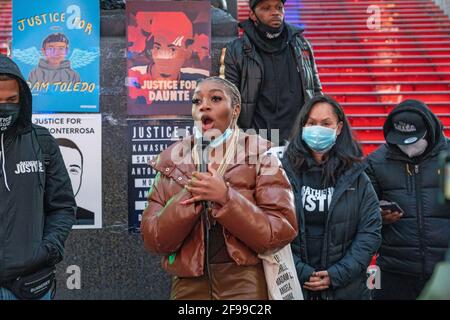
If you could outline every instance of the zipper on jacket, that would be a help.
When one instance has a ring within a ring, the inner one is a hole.
[[[279,86],[275,86],[276,90],[275,88],[275,111],[278,115],[279,111],[279,90],[280,92]],[[275,57],[274,59],[275,54],[273,53],[270,54],[271,58],[272,66],[275,77],[275,82],[278,83],[279,83],[279,79],[277,77],[277,73],[275,69]]]
[[[261,59],[262,59],[258,54],[253,46],[253,48],[252,49],[251,45],[249,46],[244,48],[245,53],[247,57],[255,61],[256,64],[260,67],[261,73],[261,80],[259,86],[258,92],[260,93],[262,88],[262,84],[264,79],[264,65]],[[245,41],[250,42],[250,41],[246,35],[245,34],[244,38]],[[257,98],[253,103],[257,104]],[[245,78],[248,83],[248,77],[245,77]],[[245,38],[246,36],[247,38],[246,40]]]
[[[421,192],[420,182],[421,184],[419,173],[420,173],[419,166],[420,165],[414,165],[414,170],[415,190],[416,206],[417,206],[416,210],[418,227],[419,239],[419,244],[422,261],[422,273],[424,276],[425,272],[425,251],[423,241],[423,224],[422,209]]]
[[[300,51],[299,54],[300,58],[299,59],[294,45],[292,42],[295,40],[289,42],[290,46],[290,47],[293,52],[295,61],[296,63],[297,71],[299,72],[302,84],[301,82],[304,99],[305,102],[307,98],[308,99],[307,91],[307,87],[306,80],[304,72],[300,72],[300,70],[304,71],[303,64],[303,56]]]
[[[406,168],[406,189],[407,193],[412,195],[413,193],[413,174],[408,163],[405,164]]]

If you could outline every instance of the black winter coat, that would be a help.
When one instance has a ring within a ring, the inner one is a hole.
[[[430,134],[429,146],[424,155],[415,159],[411,159],[407,156],[395,145],[385,144],[381,146],[369,156],[367,160],[369,165],[367,172],[372,181],[380,200],[396,201],[405,213],[400,220],[390,225],[383,225],[382,234],[383,239],[379,257],[377,261],[382,270],[407,275],[429,277],[432,273],[435,265],[444,259],[449,244],[450,232],[450,204],[442,205],[438,203],[439,183],[439,175],[443,174],[439,168],[438,159],[440,152],[446,150],[450,153],[450,144],[443,134],[442,124],[430,110],[424,106],[417,105],[414,110],[423,116]],[[402,107],[393,110],[387,119],[384,127],[385,136],[392,126],[391,119],[394,114],[406,108]]]
[[[250,40],[248,36],[244,33],[243,37],[235,39],[227,45],[222,53],[221,66],[221,75],[235,84],[240,91],[242,99],[241,110],[238,122],[239,126],[244,129],[253,128],[253,119],[260,91],[264,77],[264,70],[262,58],[257,52],[254,45]],[[302,85],[303,96],[305,101],[299,103],[301,106],[315,95],[322,94],[322,88],[314,58],[313,51],[309,43],[302,34],[303,30],[290,25],[286,24],[292,34],[293,39],[289,44],[289,48],[295,57],[297,72],[299,73]]]
[[[325,266],[331,280],[331,288],[321,292],[322,299],[331,299],[335,300],[348,299],[370,299],[371,295],[367,285],[367,269],[373,256],[381,245],[381,218],[378,199],[370,181],[364,171],[365,167],[361,162],[354,165],[339,178],[336,184],[326,223],[322,253],[321,265]],[[301,192],[302,182],[285,156],[282,161],[284,168],[293,187],[296,204],[297,219],[299,224],[299,235],[291,244],[293,254],[299,280],[302,285],[309,280],[310,276],[314,270],[308,263],[305,234],[305,226]],[[306,299],[309,293],[303,289]]]
[[[48,265],[54,265],[63,259],[64,243],[75,221],[76,205],[69,177],[56,141],[45,128],[31,124],[31,93],[18,68],[13,62],[0,54],[0,74],[9,74],[19,81],[20,89],[20,114],[15,127],[0,136],[4,142],[4,147],[1,152],[6,161],[0,170],[0,284]],[[49,157],[46,165],[43,150]],[[46,145],[42,146],[40,142]]]

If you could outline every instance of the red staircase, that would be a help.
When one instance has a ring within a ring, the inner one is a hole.
[[[307,39],[312,43],[324,92],[336,98],[343,106],[349,119],[356,137],[362,142],[366,154],[372,151],[384,141],[382,126],[387,115],[396,104],[406,99],[412,98],[424,101],[438,116],[444,124],[446,136],[450,136],[450,19],[430,0],[359,0],[286,0],[286,20],[290,23],[304,27]],[[369,29],[367,22],[371,14],[366,12],[370,5],[377,5],[381,11],[380,29]],[[240,22],[248,17],[248,0],[238,0],[238,15]]]
[[[12,33],[12,5],[11,0],[0,0],[0,54],[9,54],[9,50],[8,50],[11,39]]]

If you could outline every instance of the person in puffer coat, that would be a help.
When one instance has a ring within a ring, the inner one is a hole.
[[[340,104],[328,96],[319,96],[310,100],[303,108],[295,125],[296,131],[283,157],[282,162],[294,190],[299,233],[291,245],[297,272],[306,299],[313,300],[371,299],[372,295],[369,289],[367,270],[373,256],[381,245],[381,218],[378,200],[369,178],[364,171],[366,166],[362,160],[362,152],[359,145],[354,139],[347,119]]]
[[[416,100],[406,100],[393,109],[387,118],[383,127],[386,143],[369,155],[367,172],[370,177],[380,200],[397,203],[403,212],[383,211],[382,244],[377,262],[381,269],[381,290],[376,290],[375,299],[416,299],[429,279],[437,263],[444,260],[450,237],[450,204],[440,204],[438,200],[439,188],[439,176],[443,174],[439,168],[438,159],[440,152],[450,151],[449,139],[444,136],[442,123],[423,102]]]
[[[196,134],[174,144],[160,154],[150,165],[158,172],[148,198],[149,203],[142,217],[141,231],[146,249],[162,256],[163,268],[172,275],[171,299],[254,299],[263,300],[269,297],[262,262],[258,255],[279,249],[290,243],[297,235],[297,226],[292,189],[278,159],[266,153],[272,144],[255,135],[250,136],[239,130],[236,123],[240,110],[240,93],[230,81],[216,77],[205,79],[198,84],[193,96],[192,115],[195,121]],[[210,140],[215,137],[205,150],[209,155],[208,172],[199,172],[199,148],[202,140]]]
[[[293,127],[293,122],[306,102],[316,95],[322,94],[322,88],[312,47],[304,34],[304,30],[286,22],[284,6],[286,0],[249,0],[250,14],[249,19],[239,24],[243,31],[243,36],[232,41],[223,49],[220,61],[220,74],[237,86],[240,91],[242,98],[241,112],[238,121],[239,126],[243,129],[256,129],[259,134],[266,136],[264,131],[267,130],[267,136],[275,144],[284,145],[289,138]]]

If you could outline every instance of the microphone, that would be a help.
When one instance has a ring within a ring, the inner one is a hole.
[[[209,218],[210,202],[204,200],[201,201],[203,209],[202,211],[202,215],[204,222],[203,226],[204,232],[205,256],[205,260],[206,272],[209,279],[211,279],[210,260],[210,235],[211,223]],[[202,137],[197,138],[197,149],[199,157],[199,172],[208,172],[208,168],[209,154],[208,156],[210,142]],[[212,294],[211,281],[207,281],[209,282],[209,290],[211,296]]]
[[[199,171],[203,173],[209,172],[208,171],[209,154],[210,141],[201,137],[197,141],[197,149],[199,157]],[[210,201],[201,201],[203,209],[203,215],[206,225],[205,224],[206,231],[205,229],[209,239],[209,234],[210,224],[208,212],[211,207]]]
[[[204,173],[208,172],[208,165],[209,159],[208,148],[210,144],[210,141],[208,141],[202,138],[199,142],[198,145],[199,150],[198,151],[200,159],[198,160],[200,161],[199,166],[200,166],[199,171]]]

